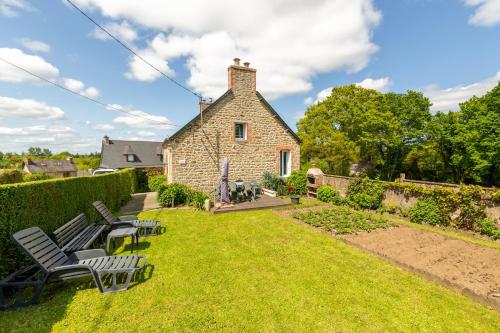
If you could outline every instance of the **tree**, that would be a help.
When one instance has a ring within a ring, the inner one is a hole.
[[[35,147],[30,147],[28,150],[28,154],[37,157],[47,157],[52,155],[52,153],[49,149],[45,148]]]

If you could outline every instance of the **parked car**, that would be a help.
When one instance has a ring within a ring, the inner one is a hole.
[[[101,174],[114,172],[118,170],[119,169],[103,168],[99,168],[101,169],[97,169],[91,174],[93,175],[97,175]]]

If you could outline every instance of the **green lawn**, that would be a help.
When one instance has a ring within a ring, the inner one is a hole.
[[[391,265],[382,260],[364,253],[311,228],[279,216],[271,210],[212,215],[202,212],[187,210],[166,211],[143,213],[142,218],[157,218],[163,221],[167,229],[164,234],[141,241],[141,251],[154,267],[151,276],[127,291],[106,295],[99,294],[98,289],[79,284],[79,290],[68,284],[51,288],[40,305],[12,312],[0,313],[0,330],[35,332],[39,331],[80,332],[218,331],[231,332],[251,331],[342,332],[360,331],[477,332],[500,332],[500,314],[458,294]],[[128,245],[118,249],[118,253],[128,249]]]

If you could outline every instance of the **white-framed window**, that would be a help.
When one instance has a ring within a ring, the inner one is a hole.
[[[279,175],[282,177],[286,177],[290,175],[291,171],[291,154],[290,150],[280,150],[280,154],[279,159],[280,157],[279,163],[280,161]]]
[[[135,158],[134,154],[128,154],[126,155],[127,161],[128,162],[135,162]]]
[[[245,123],[235,123],[234,130],[234,139],[237,141],[246,141],[247,139],[247,124]]]

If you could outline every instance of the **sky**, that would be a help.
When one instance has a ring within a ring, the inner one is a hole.
[[[128,1],[114,0],[72,0],[76,5],[156,67],[189,89],[205,98],[216,98],[227,90],[227,68],[235,57],[249,62],[257,71],[257,88],[292,128],[308,106],[327,97],[333,86],[355,84],[384,92],[422,91],[433,103],[432,112],[458,109],[458,104],[474,95],[482,95],[500,81],[500,0],[255,0],[251,1],[155,0]],[[198,100],[195,95],[181,88],[150,68],[104,34],[65,1],[0,0],[0,57],[71,90],[74,94],[42,81],[0,61],[0,152],[22,152],[33,146],[49,148],[54,152],[82,153],[99,151],[103,135],[108,135],[113,139],[162,141],[198,113]],[[88,100],[83,96],[105,103],[106,107]]]

